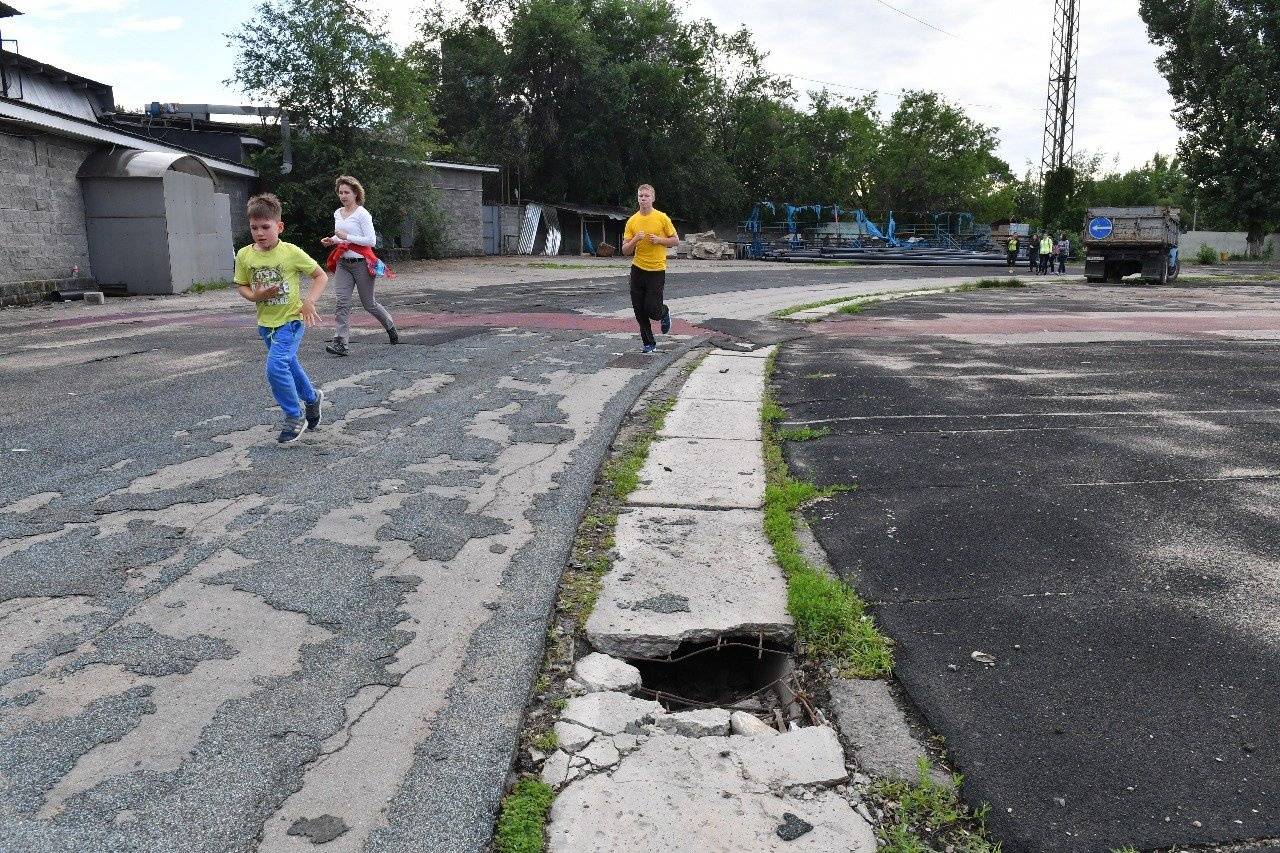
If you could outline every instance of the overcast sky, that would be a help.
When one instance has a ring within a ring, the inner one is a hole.
[[[858,95],[871,88],[881,93],[880,108],[887,114],[897,104],[893,95],[905,88],[934,89],[960,105],[975,119],[999,129],[1000,155],[1018,170],[1040,158],[1054,0],[960,4],[945,0],[886,0],[893,6],[934,26],[935,30],[871,0],[688,0],[689,15],[708,18],[722,29],[751,28],[774,73],[794,75],[797,90],[822,87],[799,77],[831,83],[830,91]],[[180,4],[167,0],[6,0],[26,15],[0,21],[4,39],[17,39],[22,53],[113,86],[118,103],[134,109],[151,101],[240,102],[243,98],[222,83],[232,72],[233,55],[222,36],[249,17],[256,3],[246,0]],[[1178,138],[1166,85],[1153,66],[1156,55],[1137,12],[1138,0],[1083,0],[1075,148],[1103,152],[1122,169],[1143,163],[1157,152],[1172,154]],[[393,36],[401,44],[412,38],[412,22],[419,0],[369,0],[369,6],[387,11]]]

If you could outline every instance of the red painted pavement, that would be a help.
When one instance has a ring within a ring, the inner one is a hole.
[[[567,330],[601,333],[639,333],[635,320],[553,312],[517,312],[464,314],[396,311],[394,315],[397,327],[402,330],[412,330],[467,327],[509,328],[546,331]],[[152,327],[199,325],[218,327],[253,327],[254,314],[228,311],[160,312],[123,312],[107,316],[61,318],[0,330],[0,334],[37,327],[70,328],[89,326],[101,328],[116,325],[140,325]],[[710,331],[677,319],[673,321],[672,333],[688,335],[706,334]],[[372,317],[363,314],[352,317],[352,325],[363,328],[381,328]],[[322,314],[321,331],[332,326],[331,317]]]

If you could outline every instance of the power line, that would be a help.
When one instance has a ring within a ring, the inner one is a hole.
[[[953,38],[959,38],[959,37],[892,5],[884,0],[874,0],[882,5],[912,20],[938,32]]]
[[[844,84],[840,84],[794,74],[781,73],[776,76],[837,88],[868,92],[901,100],[903,95],[878,89]],[[987,109],[997,109],[995,105],[963,101],[952,99],[942,93],[938,93],[951,102],[956,104]]]

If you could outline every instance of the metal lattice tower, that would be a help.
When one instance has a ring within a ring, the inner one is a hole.
[[[1068,164],[1072,157],[1076,98],[1081,0],[1056,0],[1042,152],[1041,181],[1051,171]]]

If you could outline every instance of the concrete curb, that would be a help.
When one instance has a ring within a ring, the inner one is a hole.
[[[543,781],[561,791],[550,812],[548,835],[551,851],[835,850],[874,851],[875,839],[855,790],[846,784],[851,776],[835,729],[822,725],[779,732],[743,711],[717,707],[672,714],[647,700],[607,691],[571,699],[556,726],[567,736],[543,764]],[[639,660],[671,654],[686,643],[729,639],[790,642],[795,628],[787,612],[787,583],[763,534],[764,480],[760,407],[764,394],[764,366],[769,350],[708,356],[689,377],[640,474],[641,486],[631,495],[617,525],[615,559],[587,624],[587,635],[598,651]],[[590,666],[625,672],[622,662],[612,667],[597,652]],[[723,437],[714,437],[717,424],[724,424]]]

